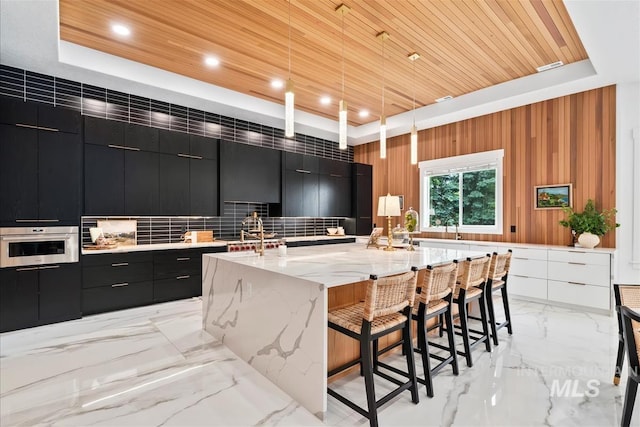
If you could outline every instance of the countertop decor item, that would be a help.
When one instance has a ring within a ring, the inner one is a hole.
[[[137,220],[97,220],[97,227],[102,229],[104,238],[111,243],[121,246],[135,246],[137,243]]]
[[[392,230],[391,225],[391,217],[396,217],[401,215],[400,206],[400,200],[398,196],[392,196],[388,193],[387,196],[383,196],[379,197],[378,210],[378,216],[386,216],[387,218],[388,241],[387,246],[383,249],[386,251],[394,251],[393,242]]]
[[[413,245],[413,234],[418,234],[419,215],[417,211],[410,207],[405,213],[404,218],[404,222],[405,228],[409,234],[409,245],[407,250],[414,251],[415,249]]]
[[[583,212],[575,212],[571,207],[567,206],[562,208],[563,212],[568,215],[565,219],[560,221],[561,225],[569,228],[577,234],[580,245],[587,248],[593,248],[599,244],[599,237],[602,236],[612,229],[621,226],[615,220],[615,215],[617,212],[616,208],[607,209],[600,212],[596,209],[594,200],[589,199],[586,204]]]

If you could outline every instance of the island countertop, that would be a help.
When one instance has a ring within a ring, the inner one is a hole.
[[[248,267],[253,267],[321,284],[327,287],[333,287],[366,280],[372,273],[381,277],[409,271],[412,267],[425,268],[429,265],[435,265],[446,262],[485,255],[481,252],[434,248],[416,248],[415,252],[402,249],[390,252],[373,248],[366,249],[366,245],[361,243],[348,243],[344,244],[292,248],[288,248],[286,256],[279,256],[277,250],[266,251],[264,256],[251,252],[205,254],[205,257],[215,257]]]

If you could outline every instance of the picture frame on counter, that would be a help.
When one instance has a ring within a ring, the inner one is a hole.
[[[560,209],[564,207],[572,207],[572,183],[567,184],[547,185],[534,186],[534,209],[538,210],[549,209]]]

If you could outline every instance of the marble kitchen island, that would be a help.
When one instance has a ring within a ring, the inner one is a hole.
[[[267,250],[262,258],[254,253],[220,253],[203,255],[203,328],[224,343],[227,347],[321,419],[327,407],[328,338],[327,313],[330,304],[329,289],[366,281],[371,273],[381,277],[408,271],[413,265],[420,268],[470,256],[480,256],[485,254],[445,249],[420,248],[413,252],[402,250],[387,252],[380,249],[366,249],[366,245],[358,243],[289,248],[286,256],[278,256],[278,250]]]

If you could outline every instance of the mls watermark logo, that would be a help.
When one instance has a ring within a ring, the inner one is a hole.
[[[599,391],[600,381],[596,379],[591,379],[586,381],[577,379],[553,379],[551,384],[550,393],[550,397],[565,397],[569,398],[596,397],[600,394],[600,389]]]

